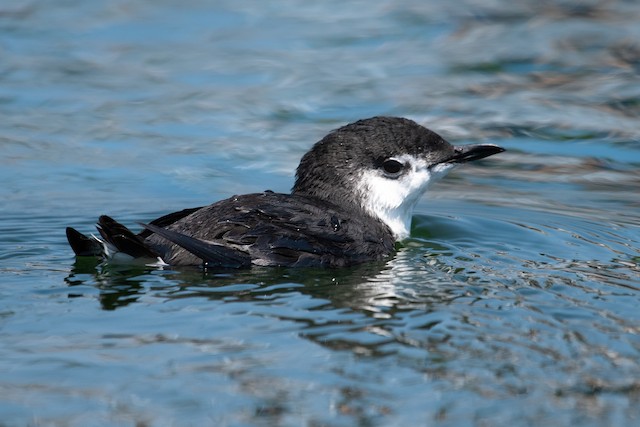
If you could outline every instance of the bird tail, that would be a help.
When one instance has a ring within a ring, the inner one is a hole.
[[[66,233],[67,239],[76,256],[101,256],[103,252],[103,247],[99,240],[94,238],[89,237],[79,232],[71,227],[66,227]]]
[[[110,261],[131,262],[139,259],[148,260],[149,258],[154,259],[163,264],[162,260],[159,254],[145,242],[144,238],[135,234],[126,227],[108,216],[103,215],[99,217],[97,226],[96,226],[101,238],[93,235],[87,236],[70,227],[66,229],[67,238],[70,245],[76,256],[96,256],[101,257]]]

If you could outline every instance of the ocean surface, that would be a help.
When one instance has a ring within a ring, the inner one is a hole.
[[[633,1],[509,1],[505,0],[281,1],[9,1],[0,4],[0,426],[115,426],[640,426],[640,3]],[[69,224],[89,234],[100,214],[108,214],[131,227],[167,213],[247,192],[290,190],[297,161],[321,136],[347,123],[378,114],[412,118],[456,144],[496,143],[507,152],[455,170],[419,201],[411,235],[391,260],[341,270],[260,268],[220,272],[111,266],[73,257],[63,230]]]

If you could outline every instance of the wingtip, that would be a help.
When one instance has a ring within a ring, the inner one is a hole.
[[[178,232],[153,225],[142,223],[137,223],[143,227],[180,247],[199,258],[203,261],[203,265],[209,267],[232,268],[238,268],[247,267],[252,263],[249,254],[239,250],[199,239]]]

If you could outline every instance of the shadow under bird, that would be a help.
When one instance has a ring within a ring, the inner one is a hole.
[[[143,230],[136,234],[106,215],[100,217],[97,226],[100,236],[86,236],[70,227],[66,231],[69,243],[77,256],[98,256],[114,262],[133,261],[177,266],[196,265],[211,268],[240,268],[252,265],[269,266],[317,266],[340,267],[387,258],[395,252],[395,242],[409,237],[413,208],[430,184],[459,164],[484,158],[505,151],[501,147],[490,144],[454,146],[430,130],[408,119],[391,117],[374,117],[349,124],[330,133],[312,147],[303,157],[297,169],[295,183],[290,194],[275,193],[271,191],[235,196],[207,206],[187,209],[169,214],[142,225]]]

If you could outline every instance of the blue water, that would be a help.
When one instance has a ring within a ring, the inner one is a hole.
[[[409,425],[628,426],[640,423],[640,86],[640,6],[631,1],[463,1],[327,2],[190,1],[186,2],[68,1],[58,2],[7,2],[0,9],[0,426],[404,426]],[[457,170],[432,188],[416,209],[411,237],[392,260],[343,270],[263,269],[205,274],[199,271],[120,268],[74,259],[63,234],[67,224],[89,233],[99,214],[107,213],[130,226],[179,209],[206,204],[234,194],[266,190],[289,191],[298,159],[316,141],[335,127],[374,115],[397,115],[415,119],[457,144],[494,142],[509,151]]]

